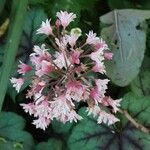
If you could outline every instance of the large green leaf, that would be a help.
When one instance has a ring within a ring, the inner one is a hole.
[[[145,24],[144,20],[150,18],[150,11],[135,10],[129,9],[125,9],[127,10],[115,10],[101,17],[100,18],[101,23],[107,25],[107,27],[104,27],[101,32],[102,37],[106,40],[109,45],[110,48],[114,54],[113,60],[111,61],[107,61],[106,64],[106,68],[107,74],[112,80],[116,85],[122,86],[122,87],[127,85],[137,76],[138,72],[143,60],[145,48],[146,40],[146,35],[145,28],[146,22]]]
[[[34,146],[33,140],[31,135],[23,130],[24,126],[25,128],[25,123],[24,119],[14,113],[8,112],[1,112],[0,115],[0,150],[32,150]]]
[[[135,95],[140,96],[144,96],[142,95],[146,96],[150,96],[150,71],[141,71],[137,77],[132,81],[130,86],[131,88],[131,89]]]
[[[50,139],[46,142],[42,142],[37,145],[36,150],[62,150],[62,142],[59,140],[54,139]]]
[[[85,109],[81,109],[80,112],[84,118],[82,121],[75,126],[69,139],[68,144],[70,150],[74,150],[78,149],[83,150],[149,150],[150,144],[150,135],[147,134],[140,131],[131,124],[126,118],[122,116],[120,117],[121,119],[119,124],[117,125],[111,126],[103,125],[105,124],[98,125],[96,121],[93,117],[90,116],[86,117]],[[149,116],[150,110],[150,98],[148,98],[138,99],[134,98],[133,94],[127,94],[124,98],[122,104],[124,109],[127,109],[131,115],[146,126],[150,126]]]

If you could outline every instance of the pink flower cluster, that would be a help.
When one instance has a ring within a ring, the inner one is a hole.
[[[26,112],[35,117],[33,123],[37,128],[46,129],[53,119],[55,119],[63,123],[70,122],[76,122],[82,118],[76,111],[76,104],[80,102],[86,102],[88,105],[87,110],[89,115],[91,114],[97,118],[98,123],[105,123],[109,125],[119,121],[114,115],[118,110],[121,100],[114,100],[111,98],[106,96],[107,85],[109,81],[108,79],[94,79],[87,76],[87,73],[92,72],[103,74],[106,72],[105,69],[104,60],[111,60],[113,55],[110,51],[107,45],[103,39],[96,36],[96,34],[91,31],[86,35],[86,39],[82,41],[81,35],[81,31],[79,28],[75,28],[70,31],[66,30],[69,24],[76,18],[76,14],[61,11],[56,13],[57,19],[55,25],[52,26],[50,23],[51,20],[46,19],[46,22],[42,22],[41,27],[37,30],[37,34],[45,34],[50,41],[50,45],[55,51],[51,51],[52,48],[46,49],[47,46],[43,45],[39,46],[34,46],[33,52],[30,56],[30,60],[32,65],[24,64],[22,61],[18,66],[18,73],[22,75],[22,78],[17,79],[12,77],[11,82],[18,92],[26,80],[30,80],[24,75],[32,71],[35,74],[30,78],[31,82],[30,87],[26,95],[27,98],[31,99],[31,103],[20,104]],[[112,106],[110,111],[110,107],[106,106]]]

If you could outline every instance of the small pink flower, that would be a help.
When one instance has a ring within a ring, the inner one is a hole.
[[[58,53],[60,52],[56,52],[55,55],[56,59],[54,60],[53,61],[57,67],[59,67],[61,70],[64,66],[64,68],[67,68],[68,65],[69,67],[71,63],[67,57],[65,53],[66,52]]]
[[[91,115],[92,114],[95,118],[98,114],[99,116],[100,111],[100,107],[97,105],[92,106],[94,107],[88,107],[87,109],[88,115]]]
[[[108,89],[107,85],[109,81],[108,79],[97,79],[95,80],[96,86],[99,92],[101,92],[101,93],[103,96],[103,98],[106,91],[107,87]]]
[[[55,23],[56,27],[59,28],[61,24],[60,20],[58,18]]]
[[[94,72],[106,73],[105,72],[105,66],[103,60],[104,60],[103,51],[100,49],[96,51],[91,53],[89,56],[95,63],[95,64],[92,69]]]
[[[33,103],[29,103],[27,104],[20,104],[20,106],[22,106],[25,112],[30,114],[30,115],[34,114],[35,110],[35,105]]]
[[[34,116],[37,117],[41,118],[44,117],[50,119],[51,119],[51,109],[49,101],[47,101],[46,99],[40,102],[41,103],[36,103],[35,107],[35,111]]]
[[[70,59],[72,64],[80,64],[80,58],[79,60],[80,52],[77,50],[72,50],[71,52]]]
[[[72,99],[78,102],[82,100],[83,100],[84,96],[85,91],[86,93],[86,87],[84,85],[83,86],[81,82],[77,81],[70,81],[72,80],[68,81],[67,85],[66,86],[67,91],[66,92],[66,98],[71,101]]]
[[[120,120],[117,118],[112,114],[110,114],[100,109],[101,108],[97,105],[95,105],[92,107],[87,109],[88,113],[88,115],[92,115],[91,114],[95,117],[99,117],[97,119],[97,123],[99,124],[104,123],[110,125],[114,124],[116,122]]]
[[[22,78],[16,79],[18,78],[11,78],[10,80],[13,85],[13,87],[15,87],[17,92],[19,93],[20,89],[24,82],[24,79]]]
[[[70,123],[74,122],[72,121],[77,122],[77,120],[79,120],[83,119],[81,116],[76,113],[76,111],[72,110],[71,109],[70,113],[67,118]]]
[[[41,27],[37,30],[37,34],[42,34],[49,35],[53,34],[52,31],[52,27],[50,25],[50,20],[47,19],[46,22],[42,21],[42,23]]]
[[[90,93],[90,97],[94,100],[96,105],[98,105],[98,103],[102,103],[102,101],[105,96],[106,91],[107,87],[107,85],[109,81],[108,79],[102,79],[104,80],[98,79],[96,80],[95,81],[96,87],[91,90]]]
[[[98,63],[100,63],[104,60],[103,51],[99,49],[100,50],[98,50],[94,52],[93,52],[89,55],[92,60]]]
[[[118,117],[117,119],[113,114],[106,113],[106,112],[101,110],[99,114],[99,116],[97,120],[98,124],[104,123],[110,125],[111,125],[119,121]]]
[[[97,72],[104,74],[106,72],[105,69],[104,63],[97,63],[93,66],[92,71]]]
[[[106,106],[112,106],[114,112],[116,113],[119,109],[118,107],[120,106],[120,103],[122,99],[114,100],[110,97],[106,97],[108,96],[104,97],[104,99],[102,101],[103,105]]]
[[[28,65],[24,63],[23,64],[20,60],[20,64],[18,65],[18,69],[19,68],[17,72],[20,74],[24,74],[22,75],[26,74],[26,73],[31,71],[32,69],[33,68]]]
[[[64,51],[66,49],[67,45],[68,42],[66,37],[65,37],[58,39],[59,38],[55,38],[55,41],[61,51]]]
[[[36,71],[35,73],[38,77],[42,77],[43,75],[47,75],[54,70],[54,66],[49,62],[45,60],[44,59],[41,63],[41,68]]]
[[[41,63],[43,60],[50,61],[51,61],[51,56],[49,52],[48,52],[46,48],[45,50],[45,44],[42,44],[41,47],[37,46],[34,46],[34,50],[33,48],[34,52],[35,53],[30,54],[30,59],[32,63],[36,68],[36,70],[40,69],[41,67]]]
[[[76,17],[76,15],[72,13],[68,13],[67,11],[62,12],[64,11],[59,11],[61,12],[57,12],[56,15],[60,21],[62,26],[63,26],[64,30],[70,23],[70,22],[74,21],[74,20]]]
[[[112,60],[113,54],[114,53],[109,52],[105,52],[104,55],[105,58],[109,60]]]
[[[102,99],[102,97],[100,97],[99,91],[96,89],[92,89],[90,92],[90,97],[94,100],[96,105],[98,105],[98,103],[100,103]]]
[[[79,37],[79,35],[74,33],[73,33],[69,35],[66,35],[67,40],[71,47],[73,48],[76,43],[76,42]]]
[[[95,44],[93,45],[98,44],[96,43],[100,40],[98,39],[100,38],[96,37],[96,33],[93,33],[93,31],[89,31],[88,35],[87,33],[86,36],[87,34],[86,44]]]
[[[32,80],[32,85],[30,85],[30,88],[32,89],[28,90],[28,92],[26,96],[28,98],[30,98],[37,93],[41,93],[45,86],[46,86],[46,82],[41,80],[40,78],[36,78]]]
[[[35,120],[34,120],[32,124],[36,126],[36,128],[39,128],[45,130],[48,126],[50,124],[50,120],[46,118],[42,117],[40,118],[39,118]]]
[[[101,37],[95,45],[95,47],[98,51],[99,49],[102,50],[108,50],[109,49],[108,46],[105,41],[104,41]]]
[[[50,103],[52,111],[51,111],[53,118],[57,118],[55,119],[62,121],[60,122],[66,123],[68,120],[68,116],[70,115],[71,107],[64,94],[62,95],[61,95],[58,97],[54,98],[54,101],[51,101]]]
[[[34,46],[34,54],[33,52],[30,56],[30,59],[32,63],[35,67],[35,74],[40,77],[44,75],[45,74],[46,74],[50,73],[53,69],[54,68],[52,62],[51,54],[46,50],[48,49],[45,49],[45,45],[43,44],[41,47],[41,48],[38,46]]]

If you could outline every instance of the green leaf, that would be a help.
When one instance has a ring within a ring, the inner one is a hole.
[[[1,112],[0,115],[0,149],[3,150],[32,150],[34,145],[33,139],[31,135],[23,130],[24,126],[25,128],[25,123],[24,119],[14,113],[8,112]]]
[[[59,140],[54,139],[50,139],[46,142],[42,142],[37,145],[36,150],[62,150],[62,142]]]
[[[132,92],[127,94],[123,97],[122,103],[121,101],[121,105],[123,109],[128,111],[128,112],[132,117],[136,118],[136,120],[140,123],[141,123],[145,126],[150,127],[150,122],[149,118],[150,110],[150,98],[149,96],[137,97]],[[124,123],[125,118],[123,121]]]
[[[101,32],[102,37],[106,40],[109,45],[110,48],[114,54],[113,60],[111,61],[107,61],[106,64],[106,70],[108,77],[110,77],[115,84],[123,87],[124,86],[128,85],[137,75],[139,73],[139,69],[142,63],[144,55],[146,39],[145,27],[146,23],[145,24],[144,20],[150,18],[150,11],[135,10],[129,9],[125,9],[127,10],[115,10],[101,17],[100,18],[101,23],[102,23],[108,26],[104,27]]]
[[[0,49],[0,70],[1,70],[3,59],[4,52],[2,51],[4,51],[4,47],[1,46]]]
[[[150,144],[150,135],[142,132],[140,131],[131,124],[125,117],[120,114],[121,115],[121,119],[119,125],[108,126],[103,124],[98,125],[96,121],[93,117],[89,116],[86,116],[85,109],[80,109],[80,114],[84,119],[77,124],[74,128],[70,136],[68,143],[69,150],[78,150],[76,149],[85,150],[137,150],[149,150]],[[141,123],[142,123],[146,126],[150,126],[149,116],[150,110],[150,98],[136,99],[133,95],[127,94],[123,99],[123,100],[122,104],[124,109],[128,110],[129,113]]]
[[[150,96],[150,71],[141,71],[137,77],[132,81],[130,85],[131,89],[131,90],[135,95],[140,96]]]

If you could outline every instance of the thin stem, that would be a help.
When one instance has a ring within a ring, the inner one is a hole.
[[[119,109],[119,112],[123,114],[135,127],[145,133],[150,133],[150,129],[147,128],[138,122],[125,110]]]
[[[14,63],[18,48],[23,27],[24,19],[24,17],[21,17],[25,15],[28,2],[28,0],[13,0],[12,10],[11,12],[12,12],[11,24],[9,30],[8,38],[5,47],[5,52],[3,62],[2,70],[0,80],[0,88],[1,86],[0,95],[0,110],[1,110],[5,95],[6,94],[7,86],[9,79],[12,67],[14,64]],[[15,5],[15,8],[13,8],[14,7]]]
[[[58,51],[60,51],[60,50],[57,46],[52,40],[53,39],[49,38],[50,43],[51,43],[53,48]]]

